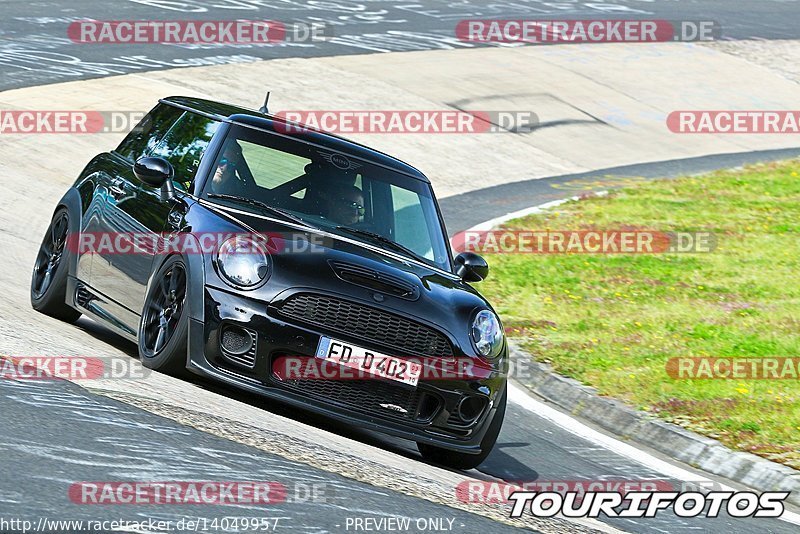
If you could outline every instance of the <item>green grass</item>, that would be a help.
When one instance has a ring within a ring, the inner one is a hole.
[[[532,254],[488,255],[492,274],[479,288],[495,304],[511,337],[518,337],[537,360],[550,362],[558,372],[596,387],[603,395],[612,396],[692,430],[718,439],[727,445],[800,468],[800,383],[796,380],[674,380],[667,375],[665,367],[668,358],[692,356],[747,357],[800,357],[800,161],[752,166],[740,171],[726,171],[700,177],[653,181],[601,197],[568,203],[551,211],[506,223],[505,228],[536,230],[611,230],[630,227],[672,231],[713,231],[719,242],[713,253],[644,255]]]

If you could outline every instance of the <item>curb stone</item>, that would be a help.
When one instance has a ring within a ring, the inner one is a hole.
[[[555,373],[549,365],[534,361],[533,356],[521,348],[518,342],[509,339],[510,357],[514,363],[524,359],[532,363],[526,376],[516,377],[518,383],[545,400],[565,410],[575,417],[588,421],[610,432],[624,440],[640,443],[691,466],[742,484],[760,491],[791,491],[786,501],[795,505],[800,505],[800,471],[749,453],[734,451],[714,439],[703,436],[673,424],[662,421],[647,413],[633,409],[619,401],[599,396],[596,389]]]

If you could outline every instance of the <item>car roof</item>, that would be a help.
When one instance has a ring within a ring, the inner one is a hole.
[[[160,102],[203,114],[210,115],[229,122],[257,128],[285,135],[281,130],[275,128],[275,124],[297,124],[277,116],[260,112],[234,105],[220,102],[197,98],[178,96],[173,96],[159,100]],[[430,184],[429,179],[420,171],[414,167],[398,159],[366,146],[330,133],[307,127],[301,131],[290,133],[291,137],[374,163],[378,164]]]

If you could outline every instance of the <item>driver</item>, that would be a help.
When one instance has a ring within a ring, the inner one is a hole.
[[[232,142],[224,149],[223,156],[220,160],[217,168],[212,179],[212,191],[219,194],[241,194],[241,182],[237,175],[237,166],[241,160],[242,156],[242,148],[238,143]]]
[[[358,187],[351,185],[347,185],[339,189],[330,192],[327,209],[327,218],[339,224],[346,225],[351,225],[361,221],[365,213],[363,193]]]

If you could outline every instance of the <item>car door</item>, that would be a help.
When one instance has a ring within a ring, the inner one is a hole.
[[[136,160],[150,153],[162,140],[183,114],[182,110],[160,103],[131,131],[117,148],[110,153],[107,167],[96,179],[92,203],[87,211],[83,233],[95,238],[88,281],[93,290],[103,297],[94,302],[94,309],[125,330],[133,333],[135,313],[129,308],[119,304],[127,300],[125,295],[137,290],[129,284],[120,284],[116,273],[120,271],[122,264],[145,264],[147,260],[123,254],[118,239],[125,237],[125,233],[137,227],[136,220],[131,220],[130,213],[137,196],[138,182],[133,175],[132,166]],[[145,283],[140,276],[136,278],[136,286]]]
[[[153,267],[154,248],[150,246],[167,228],[169,215],[174,205],[173,201],[163,199],[160,190],[138,180],[133,173],[132,166],[138,157],[153,156],[164,157],[175,166],[175,188],[178,195],[192,185],[201,157],[219,123],[193,113],[177,110],[178,114],[164,133],[154,133],[149,136],[144,152],[132,151],[117,153],[118,165],[109,189],[104,228],[105,232],[115,237],[115,248],[109,253],[96,255],[100,265],[93,265],[91,278],[93,287],[132,313],[140,315],[144,299],[147,281]]]

